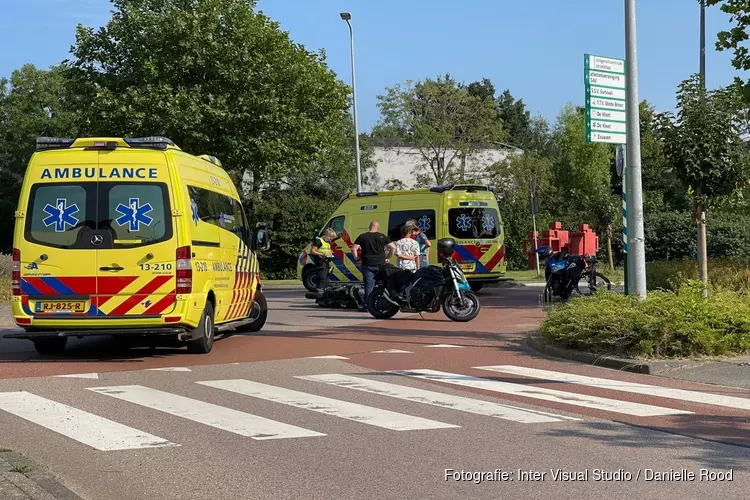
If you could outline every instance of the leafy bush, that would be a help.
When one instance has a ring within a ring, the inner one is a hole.
[[[646,249],[646,257],[647,261],[692,258],[697,258],[697,229],[689,212],[658,212],[647,214],[644,219],[644,232]],[[729,258],[745,260],[750,259],[750,240],[747,228],[750,228],[750,216],[739,214],[718,212],[709,215],[707,222],[707,241],[709,258]]]
[[[701,296],[700,283],[692,281],[677,287],[677,291],[652,291],[645,300],[616,293],[599,293],[591,297],[571,299],[568,303],[553,308],[541,327],[542,336],[561,346],[605,354],[642,357],[682,357],[707,355],[711,356],[745,352],[750,349],[750,298],[734,292],[716,288],[705,301]]]
[[[674,261],[662,261],[650,262],[646,264],[646,272],[647,286],[649,290],[673,290],[686,281],[699,279],[698,261],[686,259]],[[709,282],[712,287],[719,287],[726,290],[733,291],[746,295],[750,295],[750,265],[743,262],[728,259],[709,260],[708,267]]]

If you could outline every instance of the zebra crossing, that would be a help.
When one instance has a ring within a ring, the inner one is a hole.
[[[675,400],[750,412],[750,398],[700,392],[510,365],[475,366],[473,370],[514,375],[525,379],[513,382],[428,369],[395,370],[362,374],[334,373],[289,376],[290,380],[306,381],[306,392],[285,387],[258,382],[246,377],[190,380],[183,381],[191,387],[201,387],[225,396],[247,398],[307,411],[391,432],[454,431],[461,428],[454,415],[467,414],[488,418],[497,425],[519,424],[536,425],[584,421],[585,417],[538,410],[492,400],[507,395],[538,405],[548,402],[565,405],[566,411],[575,415],[583,408],[632,417],[665,417],[689,415],[695,412],[672,407]],[[116,404],[121,413],[127,415],[138,409],[152,410],[174,418],[177,422],[185,420],[257,441],[265,441],[330,437],[307,423],[282,421],[139,384],[82,386],[71,388]],[[14,432],[8,423],[25,421],[42,432],[53,432],[99,451],[139,450],[178,447],[191,443],[194,437],[168,440],[145,429],[135,428],[98,415],[95,407],[79,408],[34,393],[30,390],[0,392],[0,420],[6,432]],[[401,407],[438,408],[437,414],[427,418],[349,401],[346,397],[357,393],[373,395],[372,401],[397,400]],[[665,400],[662,406],[606,397],[576,393],[581,385],[624,394],[636,394]],[[442,391],[458,387],[483,390],[492,395],[472,397]],[[190,369],[162,369],[162,373],[173,372],[170,376],[182,377]],[[336,398],[316,394],[316,387],[335,391]],[[540,381],[560,383],[560,389],[535,386]],[[422,389],[409,384],[416,384],[425,381],[438,382]],[[85,376],[93,380],[99,377]]]

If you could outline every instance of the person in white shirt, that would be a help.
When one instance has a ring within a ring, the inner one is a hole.
[[[399,269],[415,271],[420,267],[420,250],[418,242],[412,238],[413,228],[406,224],[401,230],[402,238],[395,243],[396,248],[397,264]]]

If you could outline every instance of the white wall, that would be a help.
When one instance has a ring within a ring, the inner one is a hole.
[[[374,147],[374,158],[377,169],[371,180],[362,188],[370,190],[381,190],[388,180],[397,179],[404,183],[408,189],[416,186],[416,174],[423,173],[429,173],[433,180],[432,184],[435,184],[429,164],[425,162],[418,149],[410,147]],[[476,177],[481,182],[490,183],[484,170],[493,164],[504,160],[512,154],[521,154],[521,149],[491,149],[481,150],[466,158],[465,172],[467,177]],[[460,166],[460,158],[456,157],[453,161],[453,171],[457,173]],[[445,153],[446,163],[453,156],[454,152],[450,150]],[[421,165],[426,165],[426,169],[420,169]]]

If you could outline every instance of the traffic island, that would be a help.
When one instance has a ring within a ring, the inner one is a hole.
[[[650,360],[618,357],[564,348],[555,345],[536,332],[532,332],[527,336],[526,343],[533,350],[552,357],[570,360],[592,365],[630,372],[655,375],[690,368],[697,367],[716,362],[714,359],[699,360],[695,359],[659,360]]]
[[[82,500],[82,498],[75,494],[30,460],[5,448],[0,448],[0,499],[6,500]]]

